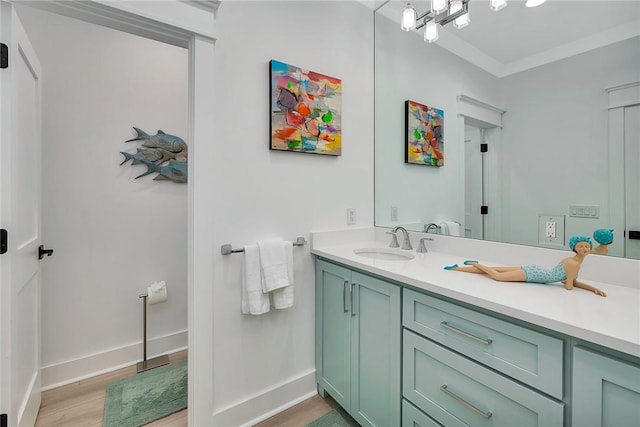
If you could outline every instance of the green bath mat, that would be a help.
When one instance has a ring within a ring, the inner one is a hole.
[[[314,421],[306,425],[306,427],[359,427],[359,424],[345,412],[342,408],[338,407],[333,409],[321,417]]]
[[[103,423],[103,427],[138,427],[187,408],[187,361],[183,360],[178,362],[153,369],[110,383],[107,387]]]

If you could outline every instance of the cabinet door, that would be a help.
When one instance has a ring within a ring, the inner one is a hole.
[[[576,346],[573,352],[573,373],[572,378],[573,390],[572,425],[578,427],[619,427],[640,426],[640,367],[587,350]]]
[[[318,259],[316,267],[316,359],[317,381],[322,395],[322,389],[327,391],[341,406],[348,410],[350,406],[350,302],[351,271],[347,269]]]
[[[353,298],[351,314],[351,375],[352,385],[350,414],[363,426],[375,426],[384,427],[400,425],[401,385],[400,361],[401,349],[401,308],[400,287],[365,275],[353,272],[352,277],[353,289]]]

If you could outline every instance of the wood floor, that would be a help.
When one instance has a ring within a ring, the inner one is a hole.
[[[42,393],[42,402],[35,426],[40,427],[101,427],[103,418],[107,384],[125,377],[136,375],[136,365],[46,391]],[[187,409],[146,425],[150,427],[187,427]],[[171,363],[187,358],[187,350],[169,356]]]
[[[107,384],[125,377],[136,375],[136,367],[132,366],[46,391],[42,393],[42,401],[35,427],[101,427],[103,418]],[[337,405],[335,401],[329,397],[324,399],[316,395],[256,425],[255,427],[303,427],[310,422],[320,417]],[[187,409],[151,423],[147,427],[187,427]],[[187,350],[169,356],[171,363],[187,358]]]

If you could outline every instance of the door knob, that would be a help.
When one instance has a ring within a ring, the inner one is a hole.
[[[44,249],[44,245],[40,245],[38,249],[39,249],[38,254],[38,258],[39,260],[43,259],[45,255],[47,256],[51,256],[53,253],[53,249]]]

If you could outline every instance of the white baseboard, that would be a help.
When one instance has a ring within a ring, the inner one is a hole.
[[[236,426],[249,427],[317,394],[316,373],[315,369],[263,391],[242,401],[217,411],[213,415],[213,426],[220,427]]]
[[[142,341],[71,360],[42,367],[41,371],[42,379],[42,391],[44,391],[132,365],[142,360]],[[147,345],[148,359],[163,354],[171,353],[182,350],[187,347],[188,338],[187,329],[155,338],[149,339]]]

